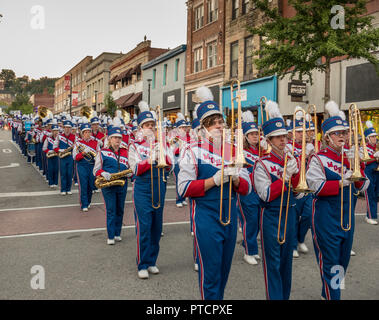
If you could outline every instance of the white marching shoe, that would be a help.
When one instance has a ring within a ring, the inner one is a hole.
[[[83,212],[88,212],[88,208],[83,208],[83,210],[82,208]]]
[[[356,254],[352,249],[351,252],[351,256],[355,256]]]
[[[115,240],[113,239],[107,239],[107,244],[110,245],[114,245],[115,244]]]
[[[240,227],[239,226],[238,230],[241,234],[242,232],[242,228]]]
[[[299,254],[297,250],[293,250],[293,256],[294,258],[298,258],[299,256]]]
[[[194,266],[194,270],[197,271],[199,270],[199,267],[197,263],[195,263]]]
[[[378,223],[376,220],[372,219],[366,217],[365,219],[367,223],[373,225],[377,225]]]
[[[119,241],[118,242],[122,241],[122,240],[121,236],[116,236],[114,237],[115,241]]]
[[[189,205],[188,204],[185,200],[181,203],[185,206]]]
[[[176,207],[181,208],[183,207],[183,204],[182,203],[178,203],[177,202]]]
[[[66,194],[66,192],[61,192],[61,195],[65,196]]]
[[[138,277],[141,279],[148,279],[149,277],[149,275],[148,270],[144,269],[140,270],[138,272]]]
[[[298,251],[302,252],[303,253],[308,253],[309,251],[309,250],[305,244],[306,243],[299,243],[298,246]]]
[[[159,269],[155,266],[152,266],[148,267],[148,272],[153,274],[157,274],[159,273]]]
[[[261,259],[259,255],[257,254],[252,256],[257,260],[260,260]]]
[[[244,260],[249,264],[253,265],[257,265],[258,263],[255,258],[254,256],[245,254],[244,256]]]

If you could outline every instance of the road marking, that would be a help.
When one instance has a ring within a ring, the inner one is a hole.
[[[0,193],[0,198],[17,197],[31,197],[42,196],[57,195],[61,193],[59,190],[55,190],[53,191],[45,191],[25,192],[20,192],[4,193]],[[173,186],[167,186],[167,189],[174,189],[177,187]],[[72,194],[77,193],[80,191],[76,190],[72,190]],[[132,187],[128,187],[127,191],[132,191]],[[1,166],[0,169],[2,168]]]
[[[3,149],[1,150],[5,153],[12,153],[12,150],[10,149]]]
[[[0,167],[0,169],[7,168],[11,168],[18,167],[21,165],[18,163],[11,163],[10,165],[6,166],[4,166]]]
[[[81,205],[79,204],[68,204],[66,205],[45,206],[38,207],[20,208],[14,208],[4,209],[0,209],[0,212],[13,211],[23,211],[30,210],[49,209],[59,208],[74,207],[78,207]],[[102,202],[100,203],[92,203],[91,206],[104,205],[104,203]],[[176,199],[165,199],[165,201],[170,202],[176,201]],[[130,200],[129,200],[124,202],[127,204],[130,204],[134,202]]]
[[[18,238],[36,236],[53,235],[70,233],[85,232],[100,231],[104,231],[107,229],[105,228],[91,228],[93,229],[88,229],[68,230],[61,231],[47,232],[40,233],[24,234],[14,235],[4,236],[0,236],[0,239],[14,238]],[[184,224],[188,224],[191,222],[187,221],[180,221],[182,222],[177,222],[163,223],[163,226],[178,225]],[[135,225],[132,225],[128,226],[123,226],[122,229],[130,229],[135,228]]]

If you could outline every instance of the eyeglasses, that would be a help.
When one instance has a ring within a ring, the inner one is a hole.
[[[335,131],[330,134],[332,134],[338,136],[342,136],[346,134],[348,132],[344,130],[342,131]]]

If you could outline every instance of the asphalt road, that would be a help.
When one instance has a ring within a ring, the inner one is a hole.
[[[171,177],[166,197],[164,217],[164,236],[161,240],[160,253],[157,263],[161,274],[151,276],[148,280],[138,280],[136,265],[136,242],[130,190],[128,194],[122,235],[123,241],[113,246],[106,245],[105,212],[101,193],[94,193],[93,204],[87,215],[79,210],[78,192],[68,196],[61,196],[58,190],[51,190],[35,168],[27,162],[11,141],[10,131],[0,131],[0,299],[60,299],[67,300],[96,299],[196,300],[200,298],[197,279],[198,275],[193,269],[192,248],[192,239],[189,229],[189,207],[178,209],[175,205],[175,192]],[[379,260],[378,233],[379,227],[370,225],[364,222],[365,203],[360,199],[357,206],[355,238],[353,248],[357,255],[352,257],[345,281],[345,288],[342,292],[342,299],[370,300],[379,298],[378,275]],[[261,261],[256,267],[244,263],[241,244],[242,234],[238,233],[237,243],[230,275],[225,292],[225,299],[236,300],[265,300],[263,272]],[[293,261],[293,278],[291,300],[319,300],[321,292],[321,281],[309,231],[305,242],[310,250],[309,254],[303,254]],[[44,270],[44,283],[38,282],[45,289],[35,289],[36,277],[41,275]],[[33,266],[42,266],[37,273],[32,270]],[[13,163],[19,166],[7,167]]]

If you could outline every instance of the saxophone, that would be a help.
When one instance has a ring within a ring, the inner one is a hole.
[[[62,150],[59,154],[59,158],[61,158],[61,159],[66,157],[70,155],[71,155],[73,147],[74,146],[72,146],[68,148],[63,151]]]
[[[54,150],[53,152],[48,152],[46,155],[47,158],[50,158],[58,156],[58,152],[57,154]]]
[[[81,154],[82,152],[84,153],[83,158],[84,156],[85,160],[89,161],[93,161],[95,159],[96,155],[96,153],[92,151],[86,152],[88,153],[84,152],[84,148],[83,146],[79,144],[78,149],[78,150]]]
[[[95,184],[95,186],[99,189],[107,187],[118,186],[124,186],[126,181],[126,176],[131,173],[132,173],[132,169],[127,169],[117,173],[111,174],[111,178],[108,182],[104,177],[100,176],[96,177]]]

